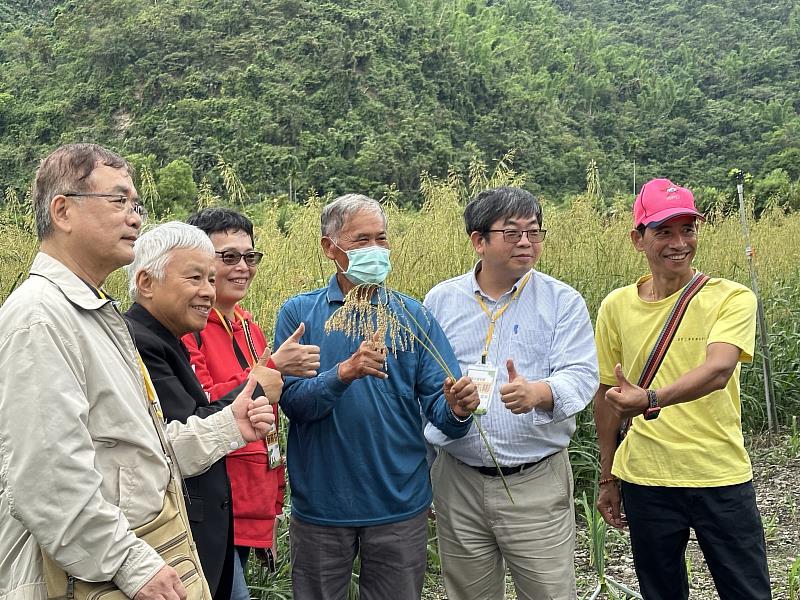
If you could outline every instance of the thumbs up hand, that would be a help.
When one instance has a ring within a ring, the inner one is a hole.
[[[271,350],[268,344],[264,351],[257,361],[257,366],[266,367],[268,363],[271,358]]]
[[[276,370],[266,366],[270,359],[271,355],[270,349],[267,345],[267,347],[250,372],[248,379],[248,383],[252,380],[261,385],[266,396],[270,404],[276,404],[280,399],[283,383],[282,375]]]
[[[252,396],[255,392],[258,381],[251,375],[247,380],[245,385],[231,405],[234,418],[245,441],[250,442],[265,438],[266,434],[274,427],[275,417],[274,411],[267,398],[261,395],[253,400]]]
[[[302,345],[300,341],[305,331],[305,326],[302,321],[293,333],[279,348],[272,357],[273,362],[282,375],[287,375],[301,377],[315,377],[320,366],[320,347],[315,345]]]
[[[521,414],[530,412],[537,407],[543,410],[549,411],[553,409],[553,402],[552,391],[547,383],[539,381],[529,381],[522,375],[517,372],[513,360],[509,358],[506,363],[508,374],[508,382],[500,387],[500,400],[504,403],[505,407],[515,414]]]
[[[640,415],[649,407],[649,404],[646,390],[632,383],[625,378],[622,370],[622,366],[618,363],[615,367],[615,374],[618,385],[609,389],[605,394],[605,398],[608,404],[621,420]]]

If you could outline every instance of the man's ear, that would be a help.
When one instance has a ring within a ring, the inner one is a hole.
[[[630,231],[630,235],[631,241],[635,249],[640,252],[644,252],[643,239],[644,235],[635,228]]]
[[[72,231],[73,225],[71,221],[73,214],[74,203],[70,202],[68,198],[60,194],[55,196],[51,199],[49,208],[51,220],[53,228],[68,233]]]
[[[330,238],[326,237],[321,237],[321,246],[326,257],[331,260],[335,260],[336,258],[334,252],[335,246],[333,242]]]
[[[155,280],[150,273],[144,270],[141,270],[136,273],[137,295],[137,300],[142,299],[153,299],[153,287]]]
[[[487,243],[487,241],[483,234],[477,231],[473,231],[470,235],[470,240],[475,251],[479,256],[483,256],[484,248]]]

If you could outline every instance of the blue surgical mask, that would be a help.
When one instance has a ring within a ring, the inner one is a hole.
[[[389,255],[389,250],[379,246],[370,246],[363,248],[353,249],[345,252],[348,258],[348,269],[342,272],[351,282],[357,285],[364,284],[379,284],[383,283],[391,270]]]

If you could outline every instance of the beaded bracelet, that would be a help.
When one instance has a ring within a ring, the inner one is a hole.
[[[616,477],[613,476],[608,478],[602,479],[599,480],[598,485],[601,486],[606,484],[613,483],[617,481]]]
[[[472,413],[471,413],[465,417],[460,417],[453,411],[452,407],[449,408],[451,416],[459,423],[465,423],[471,420],[472,418]]]

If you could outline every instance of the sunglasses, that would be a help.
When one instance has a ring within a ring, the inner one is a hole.
[[[245,253],[229,250],[224,251],[216,251],[215,254],[219,255],[223,263],[227,265],[237,265],[243,257],[247,266],[257,266],[263,257],[263,253],[255,251],[250,251]]]

